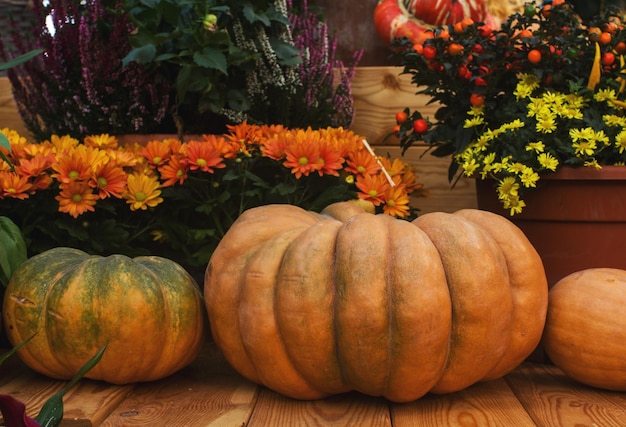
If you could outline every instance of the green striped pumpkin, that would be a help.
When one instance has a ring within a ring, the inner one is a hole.
[[[71,248],[55,248],[29,259],[14,273],[7,288],[3,308],[3,313],[6,332],[11,344],[15,345],[35,334],[35,338],[19,351],[20,358],[31,368],[52,378],[71,379],[89,358],[107,342],[107,348],[101,360],[85,377],[117,384],[155,380],[170,375],[193,361],[199,352],[203,338],[204,310],[200,291],[195,281],[181,266],[170,260],[158,257],[138,257],[132,259],[123,255],[95,256]]]

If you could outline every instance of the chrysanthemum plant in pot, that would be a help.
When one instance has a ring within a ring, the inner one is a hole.
[[[510,217],[527,235],[542,256],[551,285],[572,271],[593,267],[626,267],[621,248],[626,237],[626,187],[623,180],[626,176],[626,77],[624,73],[626,38],[620,10],[612,8],[593,18],[582,20],[571,6],[562,0],[554,0],[541,6],[528,2],[521,11],[512,15],[497,29],[467,19],[451,25],[432,29],[420,43],[404,39],[394,43],[401,64],[421,93],[428,95],[438,106],[434,117],[423,116],[419,111],[403,110],[397,132],[405,150],[417,141],[426,141],[435,156],[450,156],[449,180],[469,178],[476,179],[478,206]]]
[[[395,44],[404,72],[411,75],[412,83],[439,105],[435,117],[423,117],[419,111],[404,110],[408,119],[400,123],[397,131],[404,150],[418,140],[431,144],[435,156],[451,156],[449,179],[459,178],[457,173],[497,181],[497,193],[504,208],[513,215],[522,211],[526,204],[522,196],[539,185],[542,177],[565,166],[583,166],[595,168],[623,164],[626,159],[625,77],[623,73],[626,38],[618,10],[614,9],[583,23],[572,7],[560,0],[541,6],[528,2],[522,11],[512,15],[497,29],[470,20],[432,29],[420,44],[407,39],[397,40]]]
[[[246,209],[270,203],[288,203],[318,212],[333,202],[361,198],[374,202],[378,211],[409,219],[416,213],[409,203],[409,194],[419,195],[421,187],[412,168],[401,160],[372,155],[362,137],[342,128],[306,129],[289,129],[282,126],[252,125],[244,123],[230,127],[226,135],[209,135],[183,142],[175,138],[151,141],[144,145],[118,145],[116,138],[106,134],[91,136],[80,142],[68,136],[56,136],[37,144],[8,129],[2,130],[11,142],[11,151],[3,151],[15,168],[13,173],[5,162],[0,161],[0,211],[14,221],[21,229],[31,254],[39,253],[56,246],[69,246],[100,255],[118,253],[134,256],[151,253],[169,258],[201,276],[215,247],[236,218]]]

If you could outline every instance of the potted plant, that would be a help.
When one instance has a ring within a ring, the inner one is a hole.
[[[561,0],[555,0],[540,7],[530,2],[519,12],[512,15],[497,29],[466,19],[457,23],[432,29],[421,45],[406,39],[396,42],[401,64],[421,93],[429,95],[439,106],[434,117],[423,117],[420,112],[407,109],[399,114],[398,134],[405,149],[416,141],[424,141],[432,145],[432,155],[452,157],[448,177],[453,181],[463,175],[476,178],[479,207],[494,210],[505,215],[512,215],[541,253],[552,283],[570,271],[588,266],[626,266],[618,248],[611,255],[611,241],[619,248],[626,234],[626,224],[617,231],[606,229],[606,236],[588,224],[611,212],[604,225],[626,221],[626,206],[620,206],[626,194],[619,193],[624,185],[612,179],[626,171],[622,166],[626,160],[626,136],[624,55],[626,51],[626,36],[618,10],[612,9],[583,23],[573,8]],[[566,206],[566,195],[583,188],[583,183],[569,179],[568,190],[559,189],[540,200],[531,200],[554,186],[555,178],[582,171],[593,177],[609,174],[610,187],[605,194],[594,188],[592,198],[574,193],[574,207]],[[539,227],[545,209],[551,202],[555,209],[548,219],[548,231]],[[562,226],[561,219],[579,227],[555,236],[554,232]],[[563,261],[561,266],[555,267],[556,260]]]
[[[48,139],[53,134],[69,134],[79,139],[92,134],[173,133],[182,138],[184,134],[219,133],[226,131],[226,124],[249,123],[281,124],[291,127],[349,126],[352,119],[352,101],[349,82],[361,53],[355,52],[354,64],[346,67],[335,55],[336,40],[330,38],[323,18],[309,11],[306,0],[293,4],[284,0],[261,0],[256,2],[183,0],[138,1],[96,0],[80,3],[68,0],[51,0],[46,6],[37,1],[33,8],[37,23],[31,42],[15,31],[12,39],[20,52],[37,45],[47,51],[44,57],[9,73],[18,107],[27,127],[38,141]]]
[[[56,136],[37,144],[8,129],[2,129],[12,145],[10,152],[0,148],[15,167],[16,173],[11,172],[7,163],[0,161],[0,211],[20,227],[31,255],[58,246],[68,246],[101,255],[116,253],[134,256],[151,253],[171,259],[187,268],[196,277],[201,276],[215,247],[236,218],[246,209],[272,203],[288,203],[318,212],[333,202],[358,198],[373,201],[379,212],[410,219],[415,213],[409,202],[408,194],[420,195],[421,187],[412,168],[400,160],[374,156],[368,149],[361,137],[344,128],[306,129],[289,129],[282,126],[250,125],[244,122],[230,127],[226,135],[209,135],[183,142],[175,138],[150,141],[145,146],[137,144],[118,145],[116,137],[105,134],[91,136],[80,142],[68,136]]]
[[[45,53],[22,65],[7,71],[12,86],[14,99],[26,127],[36,140],[46,140],[53,134],[61,135],[70,134],[81,138],[91,133],[96,134],[106,132],[115,134],[141,132],[154,132],[166,117],[169,82],[153,79],[149,73],[137,63],[122,68],[121,55],[130,49],[128,35],[132,28],[116,0],[96,0],[83,3],[70,0],[53,0],[49,2],[33,1],[33,14],[35,21],[31,35],[19,32],[18,23],[14,23],[11,31],[5,31],[0,39],[0,54],[6,61],[16,54],[39,48]],[[3,47],[3,38],[10,36],[17,53]]]

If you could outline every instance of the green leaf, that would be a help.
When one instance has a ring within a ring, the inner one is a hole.
[[[44,51],[43,49],[36,49],[31,51],[17,57],[3,64],[0,64],[0,71],[8,70],[8,69],[26,62],[30,60]]]
[[[0,356],[0,365],[10,357],[17,352],[19,348],[20,348],[26,344],[31,340],[33,339],[36,334],[35,334],[30,337],[24,341],[14,347],[9,351],[8,352],[1,355]]]
[[[12,220],[4,216],[0,216],[0,279],[5,287],[8,285],[8,281],[13,273],[21,264],[27,260],[27,247],[19,228]]]
[[[100,361],[108,344],[105,344],[92,358],[88,360],[68,384],[66,384],[63,388],[48,399],[44,404],[39,414],[35,419],[42,427],[56,427],[61,423],[63,416],[63,396],[90,370]]]
[[[277,39],[271,39],[270,43],[278,58],[280,63],[287,66],[294,66],[300,64],[302,61],[300,55],[300,50],[291,44]]]
[[[142,64],[146,64],[152,62],[156,54],[156,47],[152,44],[148,44],[131,50],[122,60],[122,63],[125,67],[129,63],[134,61]]]
[[[243,13],[246,19],[252,24],[256,22],[260,22],[267,27],[270,27],[271,23],[269,18],[264,14],[257,14],[251,4],[246,4],[243,8]]]
[[[10,142],[7,137],[3,132],[0,132],[0,146],[5,149],[9,151],[11,150],[11,147]],[[4,156],[3,154],[3,158],[8,162]]]
[[[227,76],[227,60],[224,54],[218,49],[213,48],[209,47],[204,47],[202,52],[195,52],[193,56],[195,62],[202,67],[214,69],[218,70]]]

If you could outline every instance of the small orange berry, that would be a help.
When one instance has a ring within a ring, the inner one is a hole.
[[[448,30],[443,29],[437,34],[437,38],[442,39],[448,39],[450,36],[450,34]]]
[[[608,32],[602,32],[600,35],[598,42],[603,45],[606,45],[610,43],[612,39],[612,35]]]
[[[421,134],[427,131],[428,127],[428,123],[423,119],[417,119],[413,124],[414,131],[419,134]]]
[[[613,53],[609,52],[606,52],[602,54],[601,60],[604,65],[613,65],[615,61],[615,56]]]
[[[550,16],[552,11],[551,12],[552,6],[549,4],[545,4],[542,6],[541,13],[545,18],[548,18]]]
[[[479,107],[483,105],[485,100],[484,96],[482,94],[472,93],[470,97],[470,104],[475,107]]]
[[[456,56],[463,53],[464,52],[464,48],[461,44],[454,42],[448,46],[448,53],[452,56]]]
[[[599,41],[600,37],[600,36],[602,33],[601,29],[598,27],[592,27],[588,29],[589,38],[590,40],[595,42]]]
[[[466,28],[469,26],[473,25],[474,23],[473,19],[469,17],[466,17],[461,21],[464,28]]]
[[[542,57],[542,56],[541,52],[537,49],[533,49],[528,52],[527,59],[533,64],[537,64],[541,61]]]
[[[401,124],[405,122],[408,118],[408,116],[406,112],[404,111],[399,111],[395,114],[396,122],[399,124]]]

